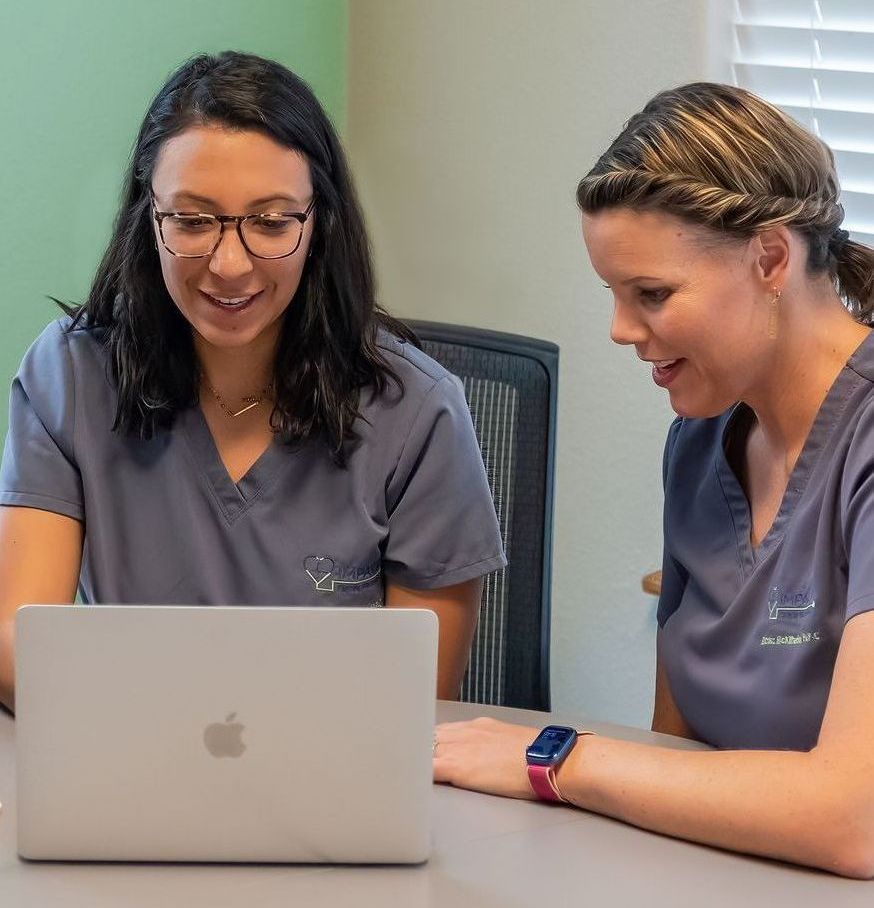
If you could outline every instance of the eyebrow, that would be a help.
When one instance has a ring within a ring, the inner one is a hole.
[[[181,191],[170,195],[173,204],[181,204],[179,199],[190,200],[196,203],[215,208],[221,207],[215,200],[193,193],[185,191]],[[270,202],[283,202],[291,204],[293,206],[303,207],[303,203],[294,197],[281,194],[272,195],[253,200],[246,207],[253,208],[262,206]]]
[[[632,283],[636,281],[643,280],[650,280],[657,281],[664,280],[663,278],[651,276],[643,275],[639,275],[632,277],[628,278],[618,282],[623,285]]]

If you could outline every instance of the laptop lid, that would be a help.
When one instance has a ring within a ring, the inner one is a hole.
[[[16,625],[16,730],[19,855],[31,859],[171,861],[360,862],[420,862],[427,858],[430,841],[431,766],[436,684],[437,620],[431,611],[406,609],[112,606],[26,606],[18,610]]]

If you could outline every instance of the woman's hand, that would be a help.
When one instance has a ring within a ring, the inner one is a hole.
[[[490,718],[479,718],[471,721],[442,724],[435,728],[434,780],[459,787],[507,797],[537,799],[528,782],[525,751],[541,730],[504,723]]]

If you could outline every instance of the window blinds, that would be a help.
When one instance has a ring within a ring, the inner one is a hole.
[[[736,84],[766,98],[823,139],[834,151],[846,217],[844,225],[856,239],[874,246],[874,0],[734,0],[734,53],[732,61]]]

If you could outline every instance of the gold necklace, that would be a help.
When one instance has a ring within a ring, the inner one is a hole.
[[[269,386],[262,389],[257,396],[245,396],[240,399],[247,405],[236,411],[230,407],[221,395],[212,385],[208,380],[204,378],[207,387],[213,395],[221,408],[226,415],[232,418],[236,418],[240,416],[263,403],[269,396],[271,390]]]

